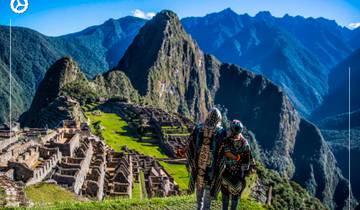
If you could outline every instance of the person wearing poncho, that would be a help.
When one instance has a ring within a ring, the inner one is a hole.
[[[219,154],[219,147],[227,132],[220,126],[221,120],[221,114],[218,109],[214,108],[210,112],[204,123],[196,126],[189,139],[189,144],[186,151],[186,155],[188,162],[188,168],[190,172],[190,179],[189,188],[192,193],[196,188],[197,209],[202,210],[210,209],[211,203],[211,198],[215,197],[217,192],[220,187],[220,180],[221,172],[224,168],[221,167],[221,163],[219,163]]]
[[[222,147],[222,154],[224,154],[225,166],[225,170],[222,174],[221,181],[222,203],[222,210],[228,210],[230,197],[231,197],[231,210],[236,210],[239,200],[241,194],[245,186],[245,177],[246,173],[250,170],[250,166],[253,162],[251,155],[250,145],[247,140],[243,137],[242,133],[243,127],[242,123],[238,120],[232,120],[230,127],[230,135],[224,139]]]

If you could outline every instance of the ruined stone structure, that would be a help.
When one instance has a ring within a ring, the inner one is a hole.
[[[75,149],[79,147],[80,143],[80,135],[79,133],[72,130],[69,131],[65,130],[64,131],[59,133],[46,144],[47,147],[54,148],[59,148],[59,149],[64,156],[68,156],[73,157],[74,155]]]
[[[178,151],[185,147],[191,131],[193,127],[193,122],[187,118],[176,114],[170,114],[160,109],[119,102],[111,102],[113,103],[108,103],[102,108],[106,111],[115,112],[121,116],[132,128],[137,130],[140,133],[139,140],[149,143],[158,144],[168,156],[175,158],[183,158]]]
[[[7,182],[4,186],[6,191],[16,195],[8,199],[15,199],[19,205],[23,195],[22,187],[45,181],[50,180],[80,196],[90,197],[101,200],[107,197],[124,197],[131,198],[135,182],[144,186],[148,197],[159,197],[170,196],[179,194],[179,188],[177,184],[156,159],[143,155],[136,151],[125,148],[120,152],[116,152],[107,146],[102,139],[91,134],[88,123],[78,123],[68,120],[61,123],[61,127],[51,130],[44,128],[27,128],[18,130],[13,138],[3,138],[0,142],[0,183]],[[126,117],[133,128],[141,130],[142,136],[146,142],[151,138],[165,150],[174,151],[183,145],[188,128],[183,125],[184,119],[166,113],[157,109],[149,109],[127,104],[122,104],[118,114]],[[163,142],[172,142],[173,137],[168,137],[171,133],[169,129],[164,133],[164,126],[176,127],[184,131],[184,138],[177,142],[181,143],[167,145]]]
[[[28,148],[25,152],[21,154],[13,161],[9,161],[9,168],[13,169],[14,171],[13,175],[15,180],[22,181],[27,185],[35,184],[45,179],[53,169],[58,164],[61,159],[62,155],[58,148],[49,148],[43,147],[36,145],[37,146],[32,146]]]
[[[82,194],[97,198],[98,200],[102,200],[104,196],[105,170],[106,172],[106,146],[101,140],[96,137],[94,137],[89,140],[94,143],[92,143],[94,154],[92,157],[87,175],[84,183],[82,189]]]
[[[108,159],[106,179],[106,194],[111,196],[115,196],[130,197],[131,199],[132,194],[133,172],[132,157],[123,153],[117,153],[113,151],[109,151],[107,159]]]
[[[68,187],[77,194],[80,194],[80,191],[85,180],[86,175],[89,169],[93,153],[93,149],[92,142],[88,139],[84,139],[79,146],[72,151],[73,152],[67,153],[70,151],[66,150],[64,154],[63,152],[64,157],[62,158],[61,162],[58,166],[56,172],[53,176],[53,179],[57,181],[58,184],[63,185]]]
[[[17,183],[12,180],[7,176],[3,174],[0,174],[0,190],[2,190],[4,194],[5,198],[2,200],[0,200],[0,206],[14,207],[15,206],[24,206],[28,205],[28,202],[22,189],[21,183]]]

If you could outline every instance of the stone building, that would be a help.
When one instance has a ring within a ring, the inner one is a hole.
[[[22,181],[27,185],[35,184],[45,179],[45,177],[49,175],[52,170],[56,167],[62,156],[58,148],[47,148],[36,145],[29,147],[26,151],[21,154],[13,161],[9,161],[9,168],[13,169],[14,171],[13,175],[15,180]]]
[[[75,148],[73,152],[69,154],[67,153],[63,153],[63,157],[60,164],[58,164],[56,171],[53,176],[53,179],[59,184],[67,187],[71,189],[74,193],[79,194],[88,172],[92,157],[93,153],[93,149],[92,144],[88,139],[84,139],[81,143],[79,147]]]

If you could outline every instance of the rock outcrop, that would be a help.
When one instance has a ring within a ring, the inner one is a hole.
[[[54,128],[64,120],[70,119],[82,122],[86,120],[81,108],[81,105],[93,102],[102,98],[106,98],[117,97],[130,102],[139,102],[139,96],[137,92],[132,86],[129,80],[123,72],[117,71],[108,72],[102,75],[98,75],[92,80],[88,80],[81,71],[77,63],[71,57],[64,57],[54,63],[47,72],[36,93],[30,109],[21,116],[20,121],[22,126],[35,127],[45,127]]]
[[[129,78],[134,86],[144,98],[146,104],[158,106],[169,111],[177,111],[188,116],[193,116],[197,119],[203,119],[212,103],[212,97],[207,87],[206,74],[208,61],[197,45],[192,39],[184,30],[176,14],[170,11],[162,11],[156,15],[153,19],[147,22],[136,37],[125,53],[117,68],[123,70]]]
[[[67,119],[73,116],[78,116],[81,118],[79,114],[80,106],[78,102],[70,98],[68,95],[61,92],[70,84],[74,82],[80,83],[81,82],[86,83],[87,81],[77,64],[70,57],[64,57],[53,64],[47,72],[36,93],[30,109],[21,116],[20,120],[23,126],[36,127],[48,127],[52,128],[57,126],[62,120]]]
[[[130,102],[139,102],[140,98],[138,93],[133,87],[130,81],[126,75],[121,71],[117,70],[113,70],[102,75],[97,75],[92,82],[93,85],[96,90],[102,95],[106,97],[119,97]]]

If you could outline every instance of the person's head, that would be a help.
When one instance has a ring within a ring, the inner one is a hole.
[[[220,124],[222,118],[221,115],[220,111],[216,108],[212,108],[214,109],[211,109],[205,121],[205,124],[207,127],[214,128],[219,125],[219,122]]]
[[[230,125],[230,127],[231,135],[235,136],[240,134],[242,133],[244,128],[242,123],[241,122],[241,121],[235,119],[235,120],[232,121]]]

